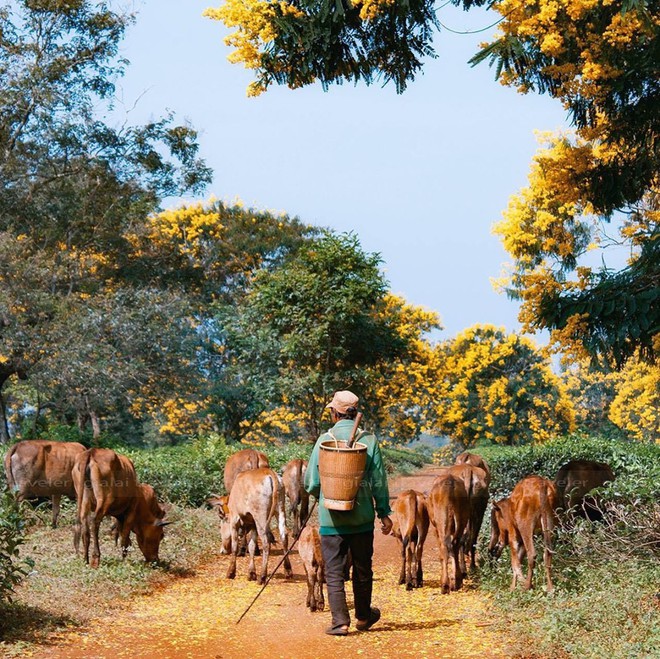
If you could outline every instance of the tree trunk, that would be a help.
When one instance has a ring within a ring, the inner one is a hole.
[[[5,401],[2,395],[2,387],[4,384],[4,380],[0,385],[0,444],[7,445],[10,441],[10,437],[7,417],[6,414],[6,410]]]
[[[91,421],[93,433],[93,437],[92,438],[94,446],[98,446],[98,441],[100,437],[101,432],[101,428],[99,416],[97,414],[95,410],[90,410],[89,417]]]

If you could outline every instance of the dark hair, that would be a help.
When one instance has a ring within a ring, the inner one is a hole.
[[[338,412],[335,408],[332,408],[335,414],[338,419],[345,419],[354,420],[357,414],[357,407],[349,407],[346,412],[342,413]]]

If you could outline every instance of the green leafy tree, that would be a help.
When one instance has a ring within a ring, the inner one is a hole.
[[[125,285],[126,259],[132,253],[128,230],[156,210],[162,196],[199,191],[210,178],[210,172],[197,155],[196,132],[186,125],[176,126],[171,115],[142,126],[111,127],[102,118],[125,62],[117,58],[119,44],[131,17],[111,11],[105,4],[78,0],[24,0],[0,3],[0,236],[0,398],[0,441],[8,441],[8,432],[2,388],[13,376],[26,378],[37,364],[57,354],[57,338],[79,322],[76,313],[85,313],[95,295],[111,300],[111,293]],[[72,364],[77,356],[69,354]]]
[[[245,298],[237,308],[224,316],[230,349],[235,351],[243,373],[253,373],[253,383],[271,408],[281,405],[304,415],[305,429],[309,436],[317,436],[325,404],[334,390],[349,387],[361,394],[366,380],[365,368],[384,358],[394,358],[405,351],[406,344],[381,312],[385,302],[386,282],[379,268],[380,256],[363,252],[356,236],[326,233],[319,238],[311,240],[278,269],[259,271]]]

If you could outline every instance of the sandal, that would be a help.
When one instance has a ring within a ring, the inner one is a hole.
[[[348,625],[343,625],[338,627],[328,627],[325,631],[326,634],[331,635],[344,636],[348,635]]]
[[[380,610],[376,607],[371,608],[369,617],[366,621],[362,621],[358,620],[355,625],[356,629],[360,631],[365,631],[371,628],[375,623],[379,621],[381,614]]]

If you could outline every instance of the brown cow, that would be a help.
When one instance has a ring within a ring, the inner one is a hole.
[[[511,552],[511,560],[513,575],[511,590],[515,589],[518,578],[523,579],[522,560],[526,553],[528,562],[528,570],[524,588],[528,590],[532,587],[533,571],[535,566],[536,554],[533,537],[535,532],[542,531],[544,541],[544,562],[548,592],[552,592],[554,588],[551,576],[552,536],[556,521],[556,510],[560,502],[555,484],[548,479],[533,475],[525,478],[516,485],[509,499],[494,503],[491,515],[491,537],[489,549],[492,555],[499,556],[505,544],[509,544]]]
[[[602,515],[590,497],[584,497],[588,492],[609,482],[614,481],[615,476],[610,466],[605,463],[581,459],[572,460],[561,467],[555,477],[555,481],[562,506],[565,510],[574,509],[576,513],[592,520],[600,519]]]
[[[80,454],[76,459],[72,472],[77,498],[77,520],[74,530],[74,547],[79,554],[79,543],[82,536],[85,561],[95,568],[100,564],[99,529],[102,519],[108,515],[116,518],[118,534],[121,540],[122,556],[126,556],[131,530],[135,533],[139,547],[147,562],[158,561],[159,546],[164,534],[163,527],[168,523],[163,521],[166,512],[158,503],[153,488],[149,485],[138,483],[134,467],[130,459],[109,449],[90,449]],[[91,539],[92,553],[90,562],[89,549]]]
[[[405,583],[407,591],[423,586],[423,575],[422,560],[423,548],[429,526],[429,514],[424,495],[413,490],[407,490],[400,493],[392,505],[393,517],[392,533],[402,544],[402,565],[399,580],[400,585]]]
[[[459,454],[456,458],[455,463],[456,465],[463,464],[469,464],[475,467],[479,467],[485,471],[487,476],[487,484],[489,487],[491,478],[489,464],[479,455],[465,451]]]
[[[312,612],[317,611],[323,611],[325,606],[323,590],[324,574],[324,562],[322,554],[320,536],[318,527],[305,526],[301,532],[298,543],[298,551],[304,567],[307,577],[308,592],[306,604]]]
[[[442,468],[441,475],[450,474],[463,482],[467,496],[467,504],[469,511],[469,520],[465,530],[461,546],[459,559],[463,576],[467,575],[465,555],[470,556],[470,569],[474,571],[476,567],[476,548],[478,537],[482,524],[489,497],[488,487],[489,479],[488,473],[483,469],[467,462]]]
[[[293,536],[297,537],[300,532],[301,525],[308,519],[309,495],[303,485],[307,465],[307,461],[300,459],[294,459],[287,463],[284,468],[282,474],[282,479],[284,486],[286,496],[289,501],[289,511],[292,516],[293,524],[292,526]]]
[[[428,498],[428,503],[430,520],[434,527],[438,540],[441,565],[441,592],[445,594],[452,590],[461,589],[463,577],[460,562],[460,553],[464,532],[469,520],[469,509],[466,488],[461,480],[448,473],[436,478]],[[449,572],[449,563],[450,555],[453,560],[453,579],[450,583]]]
[[[226,494],[230,493],[234,483],[239,473],[249,470],[269,467],[269,462],[267,457],[264,453],[251,449],[243,449],[233,454],[227,459],[224,470],[224,483]]]
[[[256,571],[254,559],[258,536],[262,544],[262,568],[259,582],[264,584],[267,576],[267,567],[270,550],[270,541],[268,535],[270,520],[277,513],[278,528],[285,555],[288,547],[288,539],[285,522],[284,489],[279,477],[274,471],[268,468],[260,468],[239,473],[234,483],[227,503],[228,515],[221,523],[221,532],[224,544],[229,535],[231,539],[232,554],[226,578],[234,579],[236,572],[236,561],[239,545],[239,531],[242,527],[250,536],[248,547],[250,556],[249,567],[249,580],[256,580]],[[291,562],[286,555],[284,562],[286,577],[292,577]]]
[[[76,456],[87,450],[82,444],[74,442],[60,442],[41,440],[25,440],[14,445],[7,451],[4,462],[6,478],[9,488],[17,493],[18,501],[31,497],[52,497],[52,527],[56,528],[60,510],[60,502],[63,494],[75,500],[75,492],[71,472]]]

